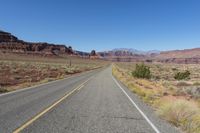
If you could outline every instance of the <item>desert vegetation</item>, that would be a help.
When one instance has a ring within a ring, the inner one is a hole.
[[[174,77],[174,78],[178,80],[182,80],[189,79],[190,73],[187,69],[185,72],[177,72]]]
[[[19,56],[21,55],[2,54],[2,56],[0,56],[0,93],[1,93],[18,89],[42,83],[48,82],[53,80],[60,79],[64,78],[70,75],[98,68],[103,66],[107,64],[107,62],[99,60],[94,60],[76,57],[71,56],[65,57],[42,57],[30,55],[24,56],[25,55]]]
[[[115,63],[113,66],[113,75],[117,78],[129,88],[132,92],[137,94],[145,102],[150,105],[155,109],[157,114],[162,118],[168,121],[188,133],[200,133],[200,81],[199,83],[200,75],[200,66],[197,64],[173,64],[151,63],[142,64],[140,63]],[[147,74],[149,76],[143,76]]]
[[[137,78],[144,78],[149,79],[151,77],[151,73],[149,67],[144,65],[145,64],[136,64],[136,68],[135,69],[132,73],[133,76]]]

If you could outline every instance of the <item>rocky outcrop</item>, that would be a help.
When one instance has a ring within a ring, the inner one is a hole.
[[[5,53],[6,52],[19,53],[30,54],[34,54],[51,55],[69,54],[73,54],[73,51],[71,47],[67,47],[64,45],[60,45],[45,43],[35,43],[27,42],[20,40],[16,37],[9,33],[8,32],[0,31],[0,51]]]
[[[0,43],[3,42],[17,42],[18,40],[18,38],[14,36],[7,32],[1,31],[0,32]]]

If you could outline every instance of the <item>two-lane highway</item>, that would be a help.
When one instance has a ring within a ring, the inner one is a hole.
[[[0,133],[17,131],[29,133],[69,133],[156,133],[178,133],[178,130],[164,121],[155,116],[152,109],[139,100],[137,96],[132,93],[125,87],[112,77],[111,67],[107,67],[107,68],[87,73],[72,77],[71,78],[30,89],[18,92],[0,96]]]

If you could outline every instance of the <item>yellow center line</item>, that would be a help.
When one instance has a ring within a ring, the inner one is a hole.
[[[82,85],[76,90],[80,91],[80,89],[81,89],[85,86],[83,85]]]
[[[89,80],[93,78],[93,76],[91,77],[79,85],[74,89],[68,93],[66,94],[61,98],[57,101],[51,105],[35,116],[26,122],[18,128],[13,131],[13,133],[18,133],[20,132],[27,127],[32,123],[35,121],[50,110],[60,103],[75,92],[76,91],[78,91],[85,86],[83,85],[89,81]]]

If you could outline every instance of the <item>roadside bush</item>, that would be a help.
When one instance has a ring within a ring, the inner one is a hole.
[[[136,64],[136,68],[135,69],[132,73],[133,76],[137,78],[143,78],[150,79],[151,77],[151,72],[149,67],[144,65],[145,64]]]
[[[178,80],[189,79],[190,77],[190,73],[187,69],[185,72],[177,72],[174,77],[177,81]]]

